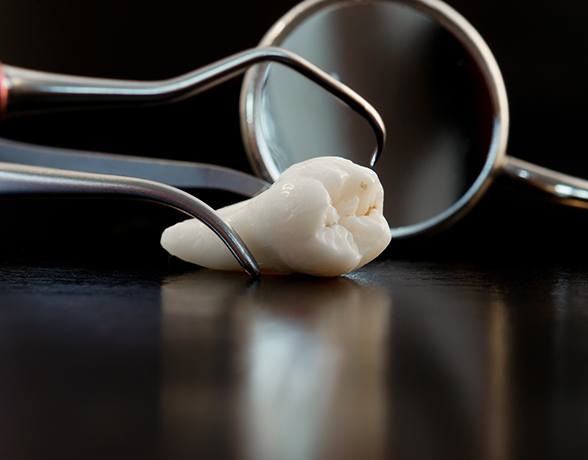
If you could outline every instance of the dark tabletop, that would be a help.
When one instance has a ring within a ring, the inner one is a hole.
[[[268,277],[253,285],[245,275],[191,269],[169,263],[155,267],[137,266],[129,268],[8,264],[0,268],[0,458],[168,459],[203,458],[299,459],[460,458],[582,458],[587,448],[588,410],[588,271],[586,265],[439,262],[383,260],[344,278],[326,279]]]

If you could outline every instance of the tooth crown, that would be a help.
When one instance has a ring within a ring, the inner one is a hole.
[[[338,157],[320,157],[297,164],[291,167],[265,192],[254,198],[220,210],[220,214],[240,235],[252,251],[264,271],[282,273],[297,272],[320,276],[335,276],[349,272],[371,261],[385,249],[390,241],[390,229],[382,213],[383,205],[383,189],[375,172]],[[167,229],[162,236],[162,244],[170,253],[190,262],[217,269],[238,269],[238,265],[209,229],[196,220],[190,220]]]

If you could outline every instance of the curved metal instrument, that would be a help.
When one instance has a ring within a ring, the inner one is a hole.
[[[158,179],[179,186],[199,188],[220,188],[252,196],[269,186],[266,182],[236,171],[216,166],[178,162],[106,155],[89,155],[53,149],[34,148],[10,141],[0,141],[0,194],[93,194],[122,196],[149,200],[170,206],[202,221],[219,236],[250,275],[259,276],[259,269],[252,255],[237,234],[228,227],[212,209],[192,196],[175,188],[148,179]],[[101,79],[54,74],[0,65],[0,117],[55,110],[85,109],[95,107],[146,104],[160,104],[180,100],[202,92],[242,73],[251,66],[263,62],[275,62],[289,67],[324,88],[366,119],[375,133],[376,145],[370,164],[374,166],[384,147],[386,134],[384,124],[378,112],[359,95],[312,64],[292,53],[278,48],[267,47],[245,51],[181,76],[165,80],[148,82]],[[51,164],[61,169],[41,168]],[[145,179],[130,178],[126,175],[139,176]],[[73,171],[83,168],[86,172]]]
[[[248,50],[226,58],[197,70],[171,79],[149,82],[116,80],[69,76],[29,70],[5,65],[0,71],[0,115],[21,114],[31,112],[111,106],[146,104],[160,104],[179,100],[196,95],[241,74],[253,65],[265,62],[273,62],[289,67],[325,89],[366,119],[373,130],[376,138],[376,146],[371,158],[371,166],[375,165],[385,145],[386,132],[383,120],[373,106],[355,92],[306,60],[284,49],[272,47],[263,47]]]
[[[156,182],[127,177],[66,171],[55,169],[4,163],[0,163],[0,195],[83,195],[90,194],[94,195],[123,197],[151,201],[171,207],[201,221],[217,234],[249,275],[257,278],[260,273],[259,267],[250,251],[239,237],[217,214],[212,208],[191,195],[178,189]]]

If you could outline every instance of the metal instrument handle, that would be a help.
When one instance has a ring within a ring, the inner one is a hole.
[[[584,208],[588,208],[588,180],[568,175],[521,160],[513,157],[507,156],[502,170],[509,176],[549,194],[558,201],[567,205]]]
[[[0,71],[0,115],[21,114],[30,112],[112,106],[144,104],[160,104],[187,98],[213,87],[241,74],[253,65],[265,62],[275,62],[286,66],[301,74],[325,89],[366,119],[372,128],[376,138],[376,147],[370,160],[373,167],[384,148],[386,133],[384,123],[378,112],[368,102],[355,92],[306,60],[291,52],[280,48],[266,47],[247,50],[181,76],[165,80],[146,82],[77,77],[29,70],[5,65]]]
[[[0,139],[0,162],[11,163],[93,173],[135,177],[163,183],[183,190],[206,189],[221,190],[239,194],[246,197],[253,197],[269,187],[269,183],[252,175],[229,168],[209,164],[134,156],[80,151],[33,145],[4,139]]]
[[[217,214],[212,208],[191,195],[175,188],[160,183],[134,178],[76,172],[6,163],[0,163],[0,194],[9,196],[52,195],[89,195],[125,197],[155,202],[173,208],[201,221],[211,229],[219,237],[250,276],[258,277],[260,273],[259,267],[250,251],[241,239]]]

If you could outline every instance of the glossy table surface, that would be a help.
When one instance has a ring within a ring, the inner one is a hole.
[[[8,264],[0,267],[0,457],[13,460],[33,458],[250,459],[330,459],[437,458],[442,459],[583,458],[588,445],[588,268],[585,264],[414,262],[383,259],[345,278],[325,279],[268,277],[253,285],[244,275],[165,265],[154,268],[139,266],[124,269]]]

